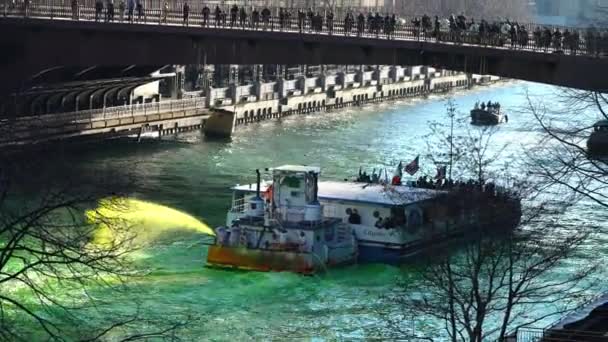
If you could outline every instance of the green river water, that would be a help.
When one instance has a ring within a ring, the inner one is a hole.
[[[161,141],[104,143],[69,155],[70,163],[60,167],[77,167],[81,172],[102,173],[106,170],[127,170],[137,178],[136,187],[130,196],[173,208],[197,217],[212,226],[223,224],[231,200],[230,185],[255,181],[254,170],[288,163],[314,164],[322,167],[322,178],[341,179],[354,176],[360,168],[386,167],[391,173],[399,160],[407,163],[417,155],[425,153],[426,147],[421,137],[429,132],[428,121],[445,118],[444,96],[433,96],[426,99],[413,99],[333,112],[291,117],[281,121],[271,121],[239,127],[231,141],[207,141],[198,133],[190,133]],[[379,325],[376,310],[387,307],[378,298],[392,289],[400,267],[385,265],[356,265],[341,269],[333,269],[323,275],[308,277],[285,273],[232,272],[205,268],[206,247],[200,242],[205,239],[195,233],[153,242],[154,246],[138,253],[136,262],[150,271],[149,275],[133,284],[136,288],[109,305],[129,311],[129,298],[139,298],[145,309],[169,315],[176,312],[192,311],[204,316],[203,321],[188,327],[186,336],[194,340],[215,340],[284,339],[303,338],[317,340],[376,336]],[[478,101],[500,101],[503,109],[509,114],[509,123],[501,126],[496,142],[512,142],[505,154],[505,162],[511,162],[522,145],[534,144],[538,136],[532,117],[521,110],[526,103],[525,90],[545,100],[548,105],[555,102],[554,87],[520,82],[510,82],[451,94],[460,111],[465,114]],[[576,224],[584,224],[585,220],[605,220],[607,216],[591,205],[580,205],[569,219]],[[603,258],[608,256],[607,237],[600,234],[588,243],[588,252]],[[440,327],[418,322],[420,330],[432,336],[439,333]],[[435,167],[421,157],[422,171],[433,175]],[[102,298],[106,293],[101,290],[96,295]]]

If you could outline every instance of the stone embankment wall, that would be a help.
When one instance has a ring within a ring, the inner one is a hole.
[[[292,115],[385,101],[447,91],[456,88],[462,88],[494,81],[499,78],[436,69],[424,66],[404,67],[381,66],[372,71],[342,72],[336,74],[288,80],[281,79],[276,82],[260,83],[250,85],[221,88],[210,88],[207,93],[207,106],[221,109],[234,113],[234,126]]]

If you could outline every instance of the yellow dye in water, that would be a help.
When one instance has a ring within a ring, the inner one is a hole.
[[[153,241],[162,235],[182,231],[199,232],[205,234],[215,236],[214,231],[205,223],[186,213],[161,205],[131,198],[112,197],[100,200],[97,208],[86,212],[87,221],[97,226],[93,236],[93,243],[100,245],[115,243],[122,238],[128,238],[137,243],[144,243]]]

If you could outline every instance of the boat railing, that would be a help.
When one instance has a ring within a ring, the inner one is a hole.
[[[240,198],[233,201],[230,211],[236,213],[243,213],[245,210],[245,198]]]

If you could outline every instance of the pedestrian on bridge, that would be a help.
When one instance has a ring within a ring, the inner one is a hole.
[[[190,9],[188,3],[186,2],[184,2],[183,9],[183,22],[184,26],[188,26],[189,12]]]
[[[29,14],[30,0],[24,0],[23,3],[24,13],[24,17],[29,17]]]
[[[122,22],[124,21],[125,7],[125,2],[124,0],[120,0],[119,5],[120,22]]]
[[[141,1],[142,0],[137,0],[136,5],[136,7],[138,15],[138,21],[141,22],[142,20],[143,15],[144,17],[144,12],[143,5]]]
[[[247,13],[245,9],[245,6],[241,6],[239,13],[239,23],[241,27],[242,28],[244,29],[246,25],[247,19]]]
[[[103,4],[102,0],[96,0],[95,5],[95,20],[96,22],[99,21],[100,17],[101,17],[104,5]]]
[[[215,27],[217,27],[221,25],[221,22],[222,12],[219,6],[220,5],[216,5],[215,12],[214,10]]]
[[[107,0],[106,7],[106,21],[109,22],[113,22],[114,18],[114,5],[113,0]]]
[[[235,26],[237,21],[238,10],[238,6],[235,4],[231,7],[230,12],[230,26],[231,28]]]
[[[270,10],[266,7],[261,12],[263,24],[263,29],[266,30],[270,24],[271,14]],[[271,24],[271,26],[271,31],[273,28]]]
[[[166,0],[163,5],[162,14],[161,24],[162,23],[167,23],[167,19],[169,8],[168,2]]]
[[[334,21],[333,23],[334,17],[333,11],[329,10],[326,15],[326,22],[327,28],[329,32],[329,35],[332,35],[333,33]]]
[[[254,8],[252,12],[252,17],[251,24],[253,29],[256,30],[258,29],[260,19],[260,15],[257,9]]]
[[[72,12],[72,19],[75,20],[79,20],[79,5],[78,0],[72,0],[71,4]]]
[[[203,27],[207,27],[208,20],[209,18],[210,10],[208,6],[206,5],[205,5],[202,10],[202,16],[203,20],[201,24]]]
[[[305,12],[300,9],[299,8],[297,14],[298,20],[298,24],[297,22],[299,33],[302,33],[305,25],[306,16]]]
[[[128,21],[132,23],[133,21],[134,13],[135,1],[133,0],[128,0]]]

